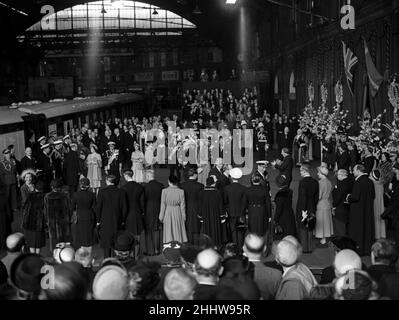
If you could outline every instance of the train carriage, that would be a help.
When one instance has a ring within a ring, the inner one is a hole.
[[[65,135],[71,128],[80,127],[86,122],[91,123],[95,121],[104,121],[118,117],[120,118],[144,115],[145,105],[145,100],[140,94],[113,94],[108,96],[87,98],[55,102],[51,102],[15,107],[0,107],[0,150],[2,150],[11,144],[15,145],[16,158],[23,157],[25,147],[30,140],[34,140],[43,135],[48,136],[50,132],[56,131],[59,136]]]

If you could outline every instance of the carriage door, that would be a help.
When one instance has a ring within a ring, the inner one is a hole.
[[[48,129],[46,125],[47,123],[46,118],[44,114],[33,114],[29,115],[21,116],[24,121],[25,146],[31,145],[34,141],[35,143],[39,137],[44,136],[48,137],[48,133],[47,131]]]

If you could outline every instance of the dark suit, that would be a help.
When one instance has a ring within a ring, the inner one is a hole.
[[[243,232],[236,228],[241,218],[242,220],[245,216],[246,194],[246,188],[242,185],[238,183],[232,183],[223,188],[223,201],[229,218],[229,222],[232,240],[235,243],[241,248],[243,241]]]
[[[29,158],[26,156],[24,156],[21,160],[20,165],[21,163],[21,170],[23,171],[27,169],[31,169],[35,170],[37,165],[37,162],[35,158],[33,157]]]
[[[73,194],[77,188],[79,180],[79,176],[78,175],[80,171],[79,158],[79,157],[78,153],[74,151],[70,151],[65,155],[64,162],[64,180],[65,184],[69,187],[69,192],[72,197]]]
[[[201,224],[197,216],[198,214],[198,206],[199,208],[198,198],[199,192],[204,189],[204,185],[194,180],[189,180],[181,184],[181,189],[184,190],[186,207],[186,227],[188,239],[189,243],[193,243],[194,236],[200,232]]]
[[[302,222],[302,211],[307,211],[308,216],[316,214],[316,209],[319,198],[319,185],[316,180],[309,176],[310,177],[305,177],[300,181],[298,191],[298,199],[296,209],[296,214],[297,228],[299,239],[303,247],[304,253],[313,251],[313,230],[309,230]]]
[[[99,232],[100,238],[100,245],[104,250],[105,257],[110,256],[110,249],[112,245],[112,241],[114,236],[122,227],[127,215],[128,211],[127,199],[126,192],[113,185],[111,185],[99,190],[96,208],[96,217],[97,223],[100,223],[100,228]]]
[[[332,193],[334,213],[333,219],[334,227],[334,235],[339,236],[343,236],[347,235],[347,229],[349,214],[349,205],[346,201],[347,195],[351,193],[353,186],[353,181],[349,178],[347,178],[338,182],[336,186],[333,190]]]
[[[365,172],[368,176],[372,171],[375,163],[375,158],[373,156],[369,156],[364,158],[363,163],[365,168]]]
[[[374,234],[375,230],[374,223],[374,202],[375,194],[374,185],[367,175],[362,175],[355,180],[351,194],[349,197],[350,207],[350,211],[348,225],[348,235],[359,244],[359,255],[362,256],[370,254],[371,247],[374,241]]]
[[[342,154],[338,153],[337,154],[336,158],[337,168],[338,170],[343,169],[347,170],[349,174],[350,170],[351,164],[351,158],[348,152],[346,151],[345,150]]]
[[[161,196],[163,188],[164,188],[163,184],[155,180],[151,180],[146,184],[144,186],[145,212],[144,218],[145,228],[146,245],[147,253],[150,254],[158,253],[160,249],[160,230],[161,226],[158,218],[160,211]]]
[[[94,231],[96,218],[95,211],[96,198],[95,194],[87,190],[80,190],[73,194],[72,201],[72,211],[76,210],[77,216],[77,222],[75,226],[73,223],[71,227],[73,235],[73,243],[75,248],[79,248],[82,246],[90,246],[94,245]]]
[[[143,224],[144,202],[144,188],[138,182],[132,181],[127,183],[120,188],[126,191],[128,202],[128,214],[126,220],[126,229],[134,235],[139,236],[143,229]]]
[[[38,179],[42,181],[44,185],[43,188],[44,193],[46,193],[50,191],[50,185],[52,178],[52,173],[51,162],[50,157],[45,154],[44,152],[39,152],[37,158],[37,169],[42,171],[39,175],[38,173]]]
[[[291,134],[287,134],[286,136],[283,132],[283,134],[279,135],[279,140],[278,144],[279,150],[280,153],[283,148],[287,148],[291,151],[292,151],[293,143],[293,138]]]
[[[196,285],[194,292],[194,300],[214,300],[216,295],[218,291],[218,287],[213,285],[199,284]]]
[[[216,184],[216,188],[223,193],[224,188],[231,183],[231,181],[229,177],[228,177],[224,174],[222,174],[218,180]]]
[[[269,267],[265,265],[259,261],[251,261],[254,266],[254,281],[257,285],[261,293],[263,300],[273,300],[277,292],[280,281],[282,276],[282,272],[274,268]]]
[[[288,186],[289,188],[291,181],[292,183],[292,172],[294,164],[294,162],[293,158],[289,155],[285,157],[284,158],[281,164],[279,165],[276,164],[275,168],[279,170],[280,175],[285,175],[288,181]]]
[[[390,194],[391,196],[388,206],[384,212],[383,215],[390,219],[391,219],[394,232],[394,239],[396,243],[396,247],[398,252],[399,250],[399,182],[395,181],[393,184],[393,189]]]
[[[399,300],[399,272],[395,272],[397,273],[388,273],[383,275],[380,280],[378,284],[378,292],[379,292],[381,296],[390,298],[392,300]]]
[[[216,176],[216,179],[219,180],[222,175],[222,172],[219,170],[214,166],[215,167],[212,167],[209,173],[208,177],[212,176],[212,175]]]

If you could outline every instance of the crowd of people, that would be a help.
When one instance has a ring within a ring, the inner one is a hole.
[[[367,148],[360,153],[343,133],[329,138],[323,144],[323,162],[317,169],[317,179],[313,178],[311,134],[298,129],[297,121],[284,115],[272,116],[258,105],[257,92],[255,87],[237,98],[229,90],[189,91],[185,93],[181,120],[176,114],[172,117],[128,118],[94,122],[72,130],[62,138],[51,132],[49,137],[41,137],[27,145],[24,157],[17,161],[13,145],[3,151],[4,158],[0,164],[0,247],[8,251],[5,261],[6,272],[4,290],[11,297],[58,299],[78,298],[113,299],[261,299],[366,299],[381,296],[397,298],[395,266],[399,241],[399,163],[396,155],[384,154]],[[316,239],[320,239],[316,247],[326,247],[339,240],[344,242],[334,264],[335,274],[321,286],[317,282],[310,269],[300,262],[301,254],[314,252]],[[245,164],[224,161],[226,150],[234,148],[235,142],[242,154],[253,151],[256,169],[250,175],[250,186],[241,185]],[[56,270],[56,291],[40,288],[38,272],[47,263]],[[361,256],[372,256],[373,265],[384,265],[378,276],[358,263]],[[99,270],[92,270],[93,246],[98,243],[105,257]],[[170,173],[167,187],[155,179],[155,170],[168,166]],[[298,197],[294,211],[293,170],[297,163],[301,178],[297,191]],[[208,129],[216,129],[219,133],[215,162],[210,161],[214,145]],[[21,233],[12,233],[12,223],[17,213],[21,214]],[[167,260],[162,268],[148,257],[160,255]],[[355,277],[355,288],[345,288],[345,277]],[[265,251],[273,251],[275,262],[264,263]],[[52,259],[39,256],[46,245],[53,254]],[[279,171],[275,181],[269,181],[268,168]],[[27,265],[31,268],[23,282],[19,274]],[[387,225],[391,227],[396,243],[388,240]],[[242,129],[237,142],[232,135],[233,129]],[[277,184],[278,192],[272,197],[270,183]],[[176,131],[170,132],[169,120],[176,124]],[[267,161],[275,152],[279,155],[275,161]],[[68,286],[57,282],[67,278]],[[195,159],[186,157],[191,151]]]

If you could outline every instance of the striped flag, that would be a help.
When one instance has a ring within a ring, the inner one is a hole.
[[[367,45],[366,39],[362,39],[364,40],[365,54],[366,64],[369,81],[369,86],[372,97],[375,97],[383,81],[383,77],[382,76],[378,71],[373,61]]]
[[[352,68],[355,66],[358,61],[358,59],[354,54],[346,45],[343,41],[342,43],[343,47],[344,65],[345,72],[348,86],[352,96],[353,96],[354,92],[354,77],[352,72]]]

